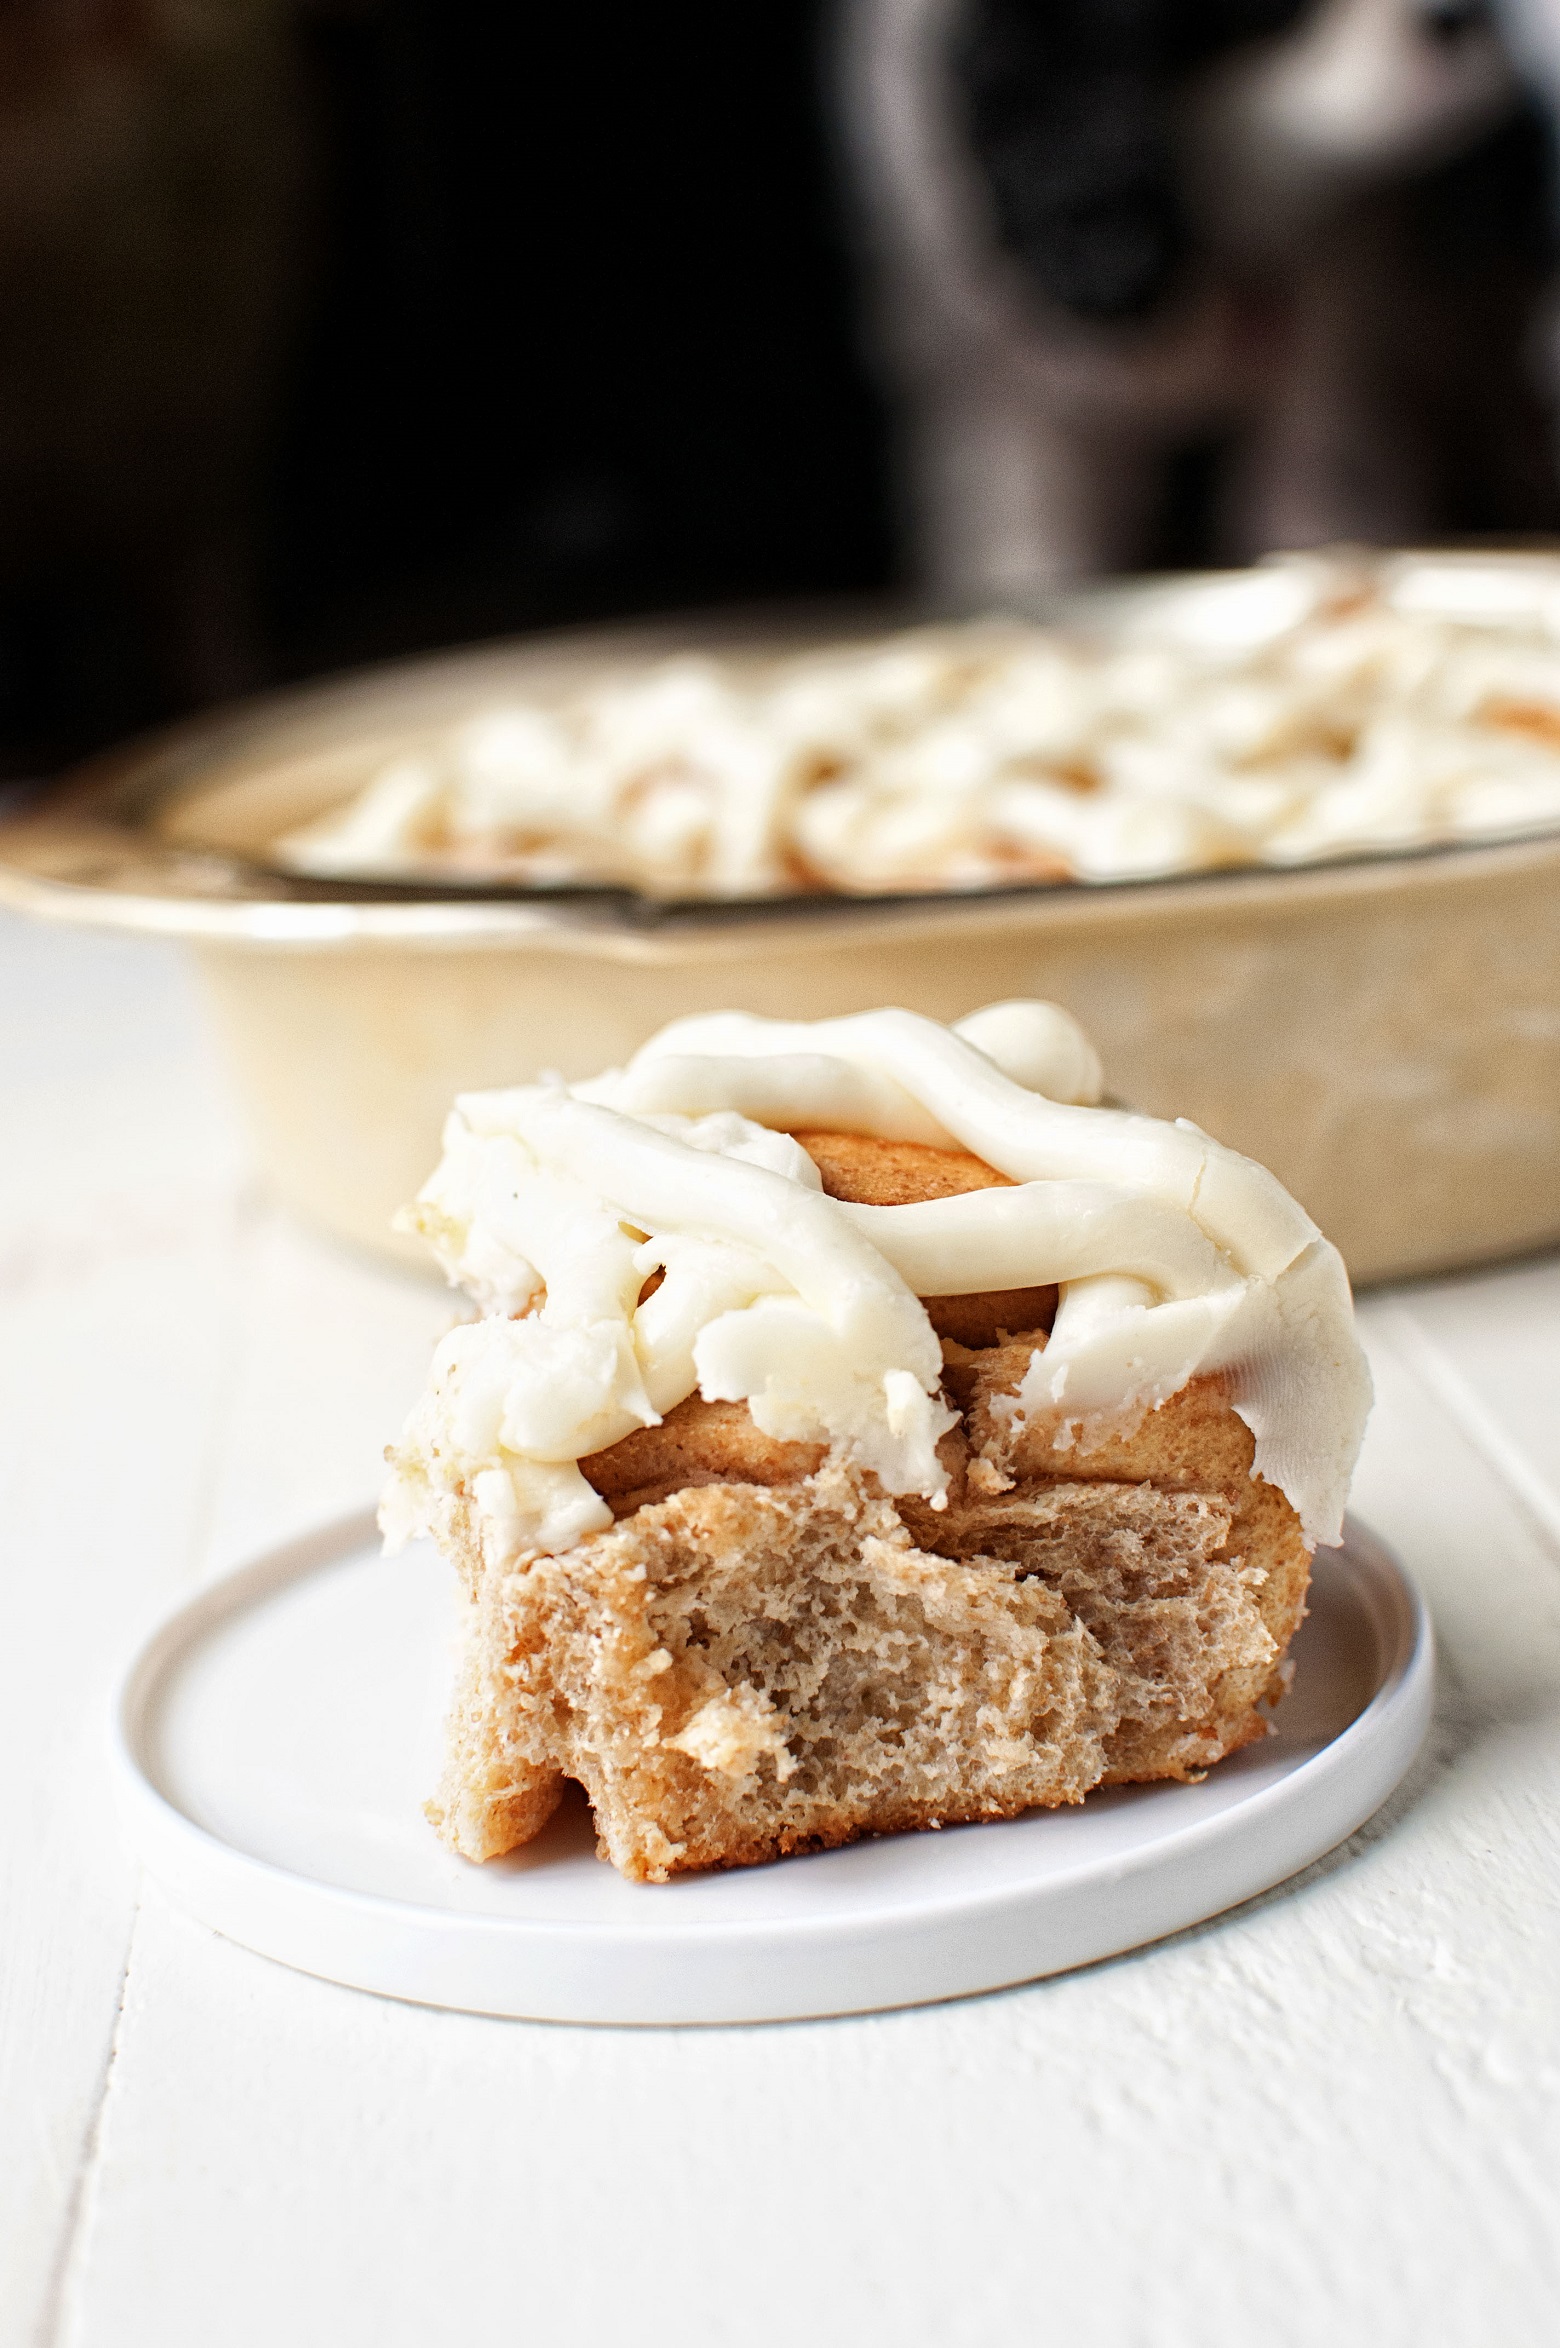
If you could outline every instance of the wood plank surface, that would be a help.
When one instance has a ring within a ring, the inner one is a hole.
[[[6,1091],[26,1136],[5,1167],[4,1410],[0,1664],[5,1961],[0,1981],[0,2344],[16,2348],[405,2348],[468,2336],[528,2344],[964,2348],[1012,2337],[1070,2348],[1180,2348],[1251,2335],[1285,2348],[1548,2348],[1560,2272],[1560,2004],[1553,1989],[1560,1906],[1560,1266],[1545,1263],[1371,1298],[1362,1315],[1380,1391],[1355,1502],[1418,1574],[1435,1611],[1444,1664],[1433,1744],[1408,1784],[1353,1843],[1289,1886],[1156,1948],[1029,1988],[919,2012],[783,2027],[674,2032],[570,2029],[440,2014],[314,1983],[215,1938],[137,1885],[102,1807],[97,1728],[108,1676],[144,1614],[192,1579],[372,1496],[380,1446],[416,1389],[445,1298],[310,1240],[245,1192],[242,1151],[177,967],[162,951],[0,929],[0,975],[22,974],[32,1012]]]

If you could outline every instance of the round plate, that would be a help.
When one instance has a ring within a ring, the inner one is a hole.
[[[1297,1677],[1272,1737],[1221,1764],[1201,1782],[1108,1790],[1071,1809],[882,1840],[742,1871],[635,1886],[596,1859],[588,1809],[576,1798],[526,1850],[479,1868],[445,1851],[420,1811],[436,1777],[455,1611],[448,1577],[426,1546],[382,1561],[370,1520],[358,1517],[273,1553],[215,1585],[162,1623],[130,1669],[115,1704],[111,1752],[122,1812],[146,1863],[176,1903],[233,1940],[306,1972],[381,1994],[482,2013],[577,2022],[718,2024],[864,2011],[985,1991],[1095,1961],[1176,1931],[1275,1885],[1340,1843],[1379,1806],[1413,1761],[1430,1718],[1432,1639],[1422,1600],[1383,1544],[1352,1522],[1342,1551],[1318,1553],[1309,1617],[1293,1647]]]

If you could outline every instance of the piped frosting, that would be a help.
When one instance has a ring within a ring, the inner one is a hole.
[[[802,1024],[727,1013],[673,1022],[621,1070],[572,1086],[553,1081],[461,1097],[446,1127],[444,1157],[410,1217],[482,1316],[449,1332],[399,1448],[382,1519],[392,1541],[435,1526],[452,1505],[475,1507],[490,1558],[563,1550],[611,1518],[576,1464],[692,1395],[745,1403],[771,1436],[830,1443],[876,1473],[886,1491],[940,1502],[948,1482],[936,1445],[955,1419],[941,1392],[941,1349],[919,1297],[1056,1283],[1061,1301],[1049,1342],[1035,1351],[1012,1407],[1066,1452],[1134,1423],[1198,1375],[1219,1371],[1256,1441],[1255,1471],[1287,1493],[1311,1542],[1335,1543],[1370,1396],[1342,1259],[1273,1175],[1192,1127],[1099,1105],[1100,1065],[1076,1023],[1052,1004],[993,1005],[950,1028],[898,1009]],[[829,1199],[796,1131],[848,1130],[972,1151],[1014,1185],[904,1206],[870,1207]]]

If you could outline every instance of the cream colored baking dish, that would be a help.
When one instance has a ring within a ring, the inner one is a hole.
[[[268,868],[266,842],[352,791],[378,764],[475,702],[687,641],[686,632],[643,630],[461,655],[274,699],[88,768],[41,816],[0,829],[0,899],[47,918],[173,934],[190,940],[239,1067],[265,1172],[296,1211],[343,1238],[420,1262],[388,1225],[434,1164],[442,1120],[456,1090],[516,1082],[543,1068],[578,1077],[621,1060],[669,1017],[719,1006],[801,1018],[896,1002],[945,1020],[1003,996],[1045,994],[1073,1009],[1099,1043],[1112,1092],[1158,1115],[1184,1115],[1274,1168],[1340,1246],[1359,1281],[1468,1264],[1560,1240],[1560,838],[1439,850],[1282,873],[1225,873],[1151,883],[1029,888],[998,895],[655,909],[620,893],[550,897],[306,883]]]

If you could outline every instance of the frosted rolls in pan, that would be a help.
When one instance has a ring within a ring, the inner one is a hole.
[[[605,671],[564,695],[491,704],[388,762],[353,799],[278,843],[280,861],[319,876],[621,884],[661,897],[979,889],[1026,881],[1126,879],[1245,865],[1289,866],[1441,842],[1517,835],[1560,824],[1560,561],[1545,557],[1374,557],[1354,553],[1300,556],[1141,594],[1082,630],[997,620],[920,630],[771,661],[691,656]]]

